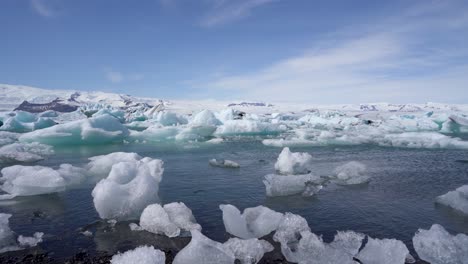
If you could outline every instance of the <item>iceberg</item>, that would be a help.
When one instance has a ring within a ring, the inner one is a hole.
[[[409,251],[404,243],[398,240],[394,239],[375,239],[368,236],[368,241],[362,250],[358,254],[356,257],[358,259],[363,263],[370,264],[404,264],[405,260],[409,253]]]
[[[45,159],[46,157],[51,155],[54,153],[51,146],[33,142],[35,143],[14,143],[0,147],[0,163],[26,162],[34,162]]]
[[[240,166],[239,164],[235,162],[230,160],[218,159],[212,159],[208,161],[211,166],[217,167],[234,168],[240,168]]]
[[[87,166],[87,169],[91,174],[101,176],[107,176],[111,170],[113,165],[122,162],[135,162],[142,159],[142,157],[136,153],[115,152],[106,155],[102,155],[96,156],[89,158],[90,161]]]
[[[111,264],[136,264],[134,263],[143,264],[165,264],[166,260],[165,253],[157,249],[152,246],[141,246],[131,250],[125,252],[117,254],[113,256],[111,260]]]
[[[276,230],[283,218],[283,214],[274,211],[264,206],[259,206],[251,208],[246,208],[242,214],[240,212],[235,206],[228,204],[219,206],[223,213],[223,220],[226,232],[243,239],[256,238],[260,238],[265,236]]]
[[[336,183],[346,185],[359,184],[366,183],[370,181],[370,177],[366,174],[366,170],[367,170],[365,165],[356,161],[352,161],[337,167],[334,172],[336,179]]]
[[[21,111],[17,111],[12,113],[13,116],[8,117],[3,121],[3,125],[0,128],[0,130],[23,133],[24,132],[28,132],[53,126],[56,124],[52,119],[45,117],[38,117],[35,115],[27,112]]]
[[[297,258],[293,252],[297,251],[299,241],[301,237],[301,232],[310,232],[310,228],[306,220],[302,217],[298,215],[290,213],[285,213],[283,218],[278,227],[273,237],[273,240],[281,244],[281,251],[287,260],[293,262],[298,262]]]
[[[466,215],[468,215],[468,185],[464,185],[460,187],[453,191],[449,191],[449,192],[436,198],[436,202],[443,205],[450,207]]]
[[[122,142],[129,134],[128,129],[124,126],[115,118],[107,114],[106,114],[91,118],[73,121],[38,130],[24,134],[19,137],[19,141],[24,142],[37,142],[50,145],[73,145],[96,144],[103,144],[115,142]]]
[[[271,197],[276,196],[286,196],[300,194],[303,196],[312,196],[317,193],[322,189],[322,184],[326,181],[322,177],[311,174],[297,175],[280,175],[271,174],[264,176],[263,182],[266,188],[266,195]]]
[[[235,264],[235,256],[233,252],[226,246],[220,243],[214,241],[208,238],[203,235],[197,230],[192,230],[191,233],[192,238],[189,244],[180,251],[175,257],[172,264],[191,264],[195,263],[212,264]]]
[[[419,257],[423,260],[433,264],[468,264],[468,236],[464,234],[451,235],[441,226],[435,223],[429,230],[419,229],[413,238],[413,245]]]
[[[223,244],[232,251],[235,257],[235,258],[239,260],[241,264],[255,264],[259,262],[262,258],[265,253],[273,251],[274,247],[268,242],[264,240],[259,240],[255,238],[244,240],[237,238],[231,238]]]
[[[280,154],[275,165],[275,169],[282,174],[288,175],[293,174],[305,174],[310,172],[312,160],[312,156],[307,153],[298,153],[300,152],[295,153],[291,152],[288,147],[285,147]]]
[[[53,169],[49,167],[39,166],[26,166],[16,165],[4,168],[1,171],[2,176],[0,180],[3,184],[0,187],[3,191],[7,192],[9,195],[3,196],[3,198],[12,198],[16,196],[28,196],[51,193],[60,192],[65,190],[67,186],[81,182],[86,177],[86,171],[81,168],[75,167],[69,164],[61,164],[58,169]]]
[[[148,205],[155,203],[159,201],[158,192],[159,188],[159,184],[162,179],[163,169],[163,161],[146,157],[140,160],[119,162],[113,165],[108,177],[98,182],[92,192],[94,205],[100,217],[106,219],[126,220],[137,219]]]

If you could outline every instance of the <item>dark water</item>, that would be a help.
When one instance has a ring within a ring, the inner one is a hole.
[[[411,239],[418,228],[428,228],[435,223],[441,224],[451,233],[468,233],[468,218],[449,209],[434,204],[435,197],[468,183],[468,152],[463,150],[434,150],[387,148],[370,146],[290,148],[294,151],[309,152],[315,159],[314,174],[329,175],[337,165],[354,160],[367,164],[372,180],[368,185],[354,186],[327,185],[316,197],[306,198],[299,196],[267,198],[262,180],[263,176],[274,171],[274,164],[281,148],[263,146],[258,139],[237,139],[217,145],[199,144],[179,145],[135,144],[88,147],[56,148],[56,154],[39,165],[54,166],[65,163],[84,166],[88,157],[117,151],[136,152],[140,155],[163,159],[165,170],[159,193],[163,203],[181,201],[191,208],[205,235],[223,243],[228,237],[224,230],[219,204],[229,203],[241,208],[263,205],[280,212],[293,212],[306,218],[313,232],[323,235],[326,241],[331,240],[336,230],[352,230],[380,238],[396,238],[403,241],[412,252]],[[14,214],[10,221],[10,226],[16,233],[28,235],[40,230],[46,234],[45,241],[39,246],[46,251],[52,251],[57,258],[75,254],[79,249],[114,251],[131,248],[148,240],[155,240],[178,247],[177,241],[172,241],[143,232],[130,232],[126,223],[117,224],[117,230],[111,230],[107,224],[99,219],[92,202],[91,191],[94,184],[85,184],[58,194],[18,198],[10,202],[0,202],[0,211]],[[207,161],[212,158],[224,158],[236,161],[241,165],[241,169],[212,168]],[[94,237],[87,237],[79,234],[80,227],[94,231]]]

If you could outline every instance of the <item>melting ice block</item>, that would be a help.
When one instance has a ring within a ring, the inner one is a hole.
[[[218,159],[212,159],[208,161],[211,166],[219,167],[232,168],[239,168],[240,166],[239,164],[235,162],[230,160]]]
[[[358,259],[363,263],[370,264],[404,264],[409,251],[404,243],[398,240],[394,239],[374,239],[368,236],[368,241],[364,248],[360,251],[356,257]]]
[[[157,249],[152,246],[141,246],[131,250],[127,251],[123,253],[117,254],[112,257],[111,262],[113,264],[136,264],[134,263],[143,264],[165,264],[166,258],[165,253]]]
[[[87,166],[88,171],[92,174],[102,176],[107,176],[111,170],[113,165],[120,162],[135,162],[142,159],[142,157],[136,153],[116,152],[105,155],[96,156],[89,158],[90,161]]]
[[[201,226],[197,224],[191,210],[183,203],[177,203],[175,202],[162,206],[158,204],[152,204],[146,207],[140,217],[140,225],[142,229],[157,234],[163,234],[169,237],[175,237],[179,235],[182,230],[190,231],[191,230],[201,230]]]
[[[320,191],[325,180],[319,176],[311,174],[299,175],[280,175],[270,174],[265,176],[263,182],[266,188],[266,196],[286,196],[300,194],[304,196],[311,196],[315,194]]]
[[[197,230],[192,230],[191,232],[192,238],[189,244],[185,247],[178,253],[174,259],[173,264],[191,264],[195,263],[212,264],[234,264],[235,256],[231,249],[224,245],[220,243],[214,241],[204,236]]]
[[[419,257],[423,260],[433,264],[468,264],[468,236],[464,234],[451,235],[441,226],[435,223],[429,230],[419,229],[413,238],[413,245]]]
[[[121,162],[113,165],[108,177],[98,182],[92,192],[93,199],[95,207],[100,217],[106,219],[128,220],[133,219],[137,219],[141,214],[145,207],[159,201],[158,192],[159,184],[162,179],[163,169],[163,161],[146,157],[140,160]]]
[[[235,206],[228,204],[219,206],[223,213],[223,220],[226,231],[233,235],[244,239],[253,238],[260,238],[267,235],[276,230],[283,218],[283,214],[274,211],[264,206],[259,206],[251,208],[246,208],[242,214],[240,212]]]
[[[338,167],[334,170],[336,181],[339,184],[349,185],[356,184],[361,184],[370,181],[370,177],[366,174],[367,170],[365,165],[356,161],[352,161]]]
[[[17,196],[29,196],[64,191],[67,186],[81,182],[85,177],[86,173],[84,169],[73,166],[69,164],[63,164],[57,169],[41,166],[26,166],[16,165],[5,168],[1,170],[2,177],[0,178],[3,184],[0,188],[11,195],[8,199]]]
[[[285,147],[280,154],[275,165],[275,169],[282,174],[288,175],[293,174],[305,174],[309,172],[311,167],[312,160],[312,156],[307,153],[302,153],[298,152],[294,153],[289,150],[289,148]]]
[[[44,234],[43,232],[35,232],[32,237],[26,237],[22,235],[19,236],[17,240],[21,246],[33,247],[37,246],[37,244],[43,241],[42,238]]]
[[[268,242],[264,240],[259,240],[255,238],[245,240],[237,238],[231,238],[223,244],[232,251],[235,257],[235,258],[239,260],[241,264],[255,264],[259,262],[262,258],[265,253],[273,251],[274,247]]]
[[[35,162],[41,160],[50,155],[53,154],[53,150],[51,146],[46,145],[34,142],[35,143],[15,143],[7,145],[0,147],[0,163],[19,162]]]
[[[460,187],[453,191],[449,191],[449,192],[436,198],[436,202],[450,207],[466,215],[468,215],[468,185],[464,185]]]
[[[109,115],[106,114],[87,119],[83,119],[61,124],[27,133],[19,137],[19,140],[23,142],[37,142],[52,145],[69,145],[92,144],[104,144],[114,142],[120,142],[129,135],[128,129],[124,126],[115,118]]]

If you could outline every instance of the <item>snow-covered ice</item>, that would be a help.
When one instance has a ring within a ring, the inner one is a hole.
[[[291,152],[288,147],[285,147],[280,154],[275,165],[275,169],[282,174],[288,175],[293,174],[304,174],[308,173],[311,169],[312,161],[312,156],[307,153]]]
[[[112,257],[111,262],[113,264],[137,264],[135,263],[142,264],[165,264],[166,258],[165,253],[157,249],[152,246],[141,246],[131,250],[125,252],[117,254]]]
[[[433,264],[468,264],[468,236],[464,234],[450,235],[441,225],[435,224],[428,230],[419,229],[413,238],[413,245],[419,257],[423,260]]]
[[[365,165],[356,161],[352,161],[337,167],[334,171],[334,176],[337,178],[335,179],[338,184],[348,185],[357,184],[361,184],[370,181],[370,177],[367,173],[367,169]]]
[[[466,215],[468,215],[468,185],[464,185],[460,187],[453,191],[449,191],[449,192],[436,198],[436,202],[452,208]]]

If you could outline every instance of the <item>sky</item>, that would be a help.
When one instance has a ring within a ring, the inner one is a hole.
[[[316,0],[107,0],[0,0],[0,83],[23,85],[49,89],[65,89],[112,92],[168,99],[195,99],[246,100],[269,102],[289,102],[323,104],[385,102],[396,103],[423,103],[427,102],[468,103],[468,1],[395,0],[389,1],[359,0],[326,1]]]

